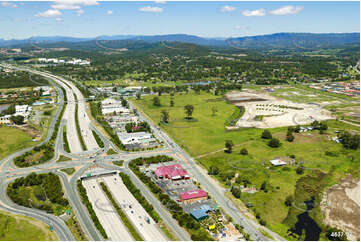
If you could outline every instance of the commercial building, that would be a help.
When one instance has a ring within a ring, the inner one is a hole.
[[[154,172],[157,177],[163,179],[161,178],[173,179],[171,180],[185,179],[189,179],[190,177],[185,169],[179,164],[173,164],[175,165],[164,166],[158,167]]]
[[[120,101],[116,100],[112,98],[107,98],[101,102],[101,106],[102,112],[103,115],[115,113],[119,113],[130,114],[131,112],[129,109],[122,106]]]
[[[199,220],[205,219],[209,217],[207,211],[208,210],[201,209],[197,209],[199,210],[194,210],[190,212],[191,217],[192,217],[197,221],[201,221]]]
[[[157,146],[157,142],[156,140],[151,133],[145,132],[126,133],[122,132],[117,132],[118,138],[127,149],[137,149],[142,148],[153,147]]]
[[[207,194],[204,190],[198,189],[197,190],[193,190],[184,192],[182,192],[179,194],[181,202],[186,203],[193,203],[199,201],[206,200],[207,198]]]
[[[0,119],[0,124],[4,124],[7,125],[11,124],[11,118],[10,120],[11,116],[12,115],[4,115],[6,116],[1,116]]]

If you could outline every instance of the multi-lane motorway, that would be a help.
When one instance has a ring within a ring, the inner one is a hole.
[[[155,136],[163,142],[163,148],[150,151],[132,152],[120,152],[116,155],[106,156],[105,151],[111,147],[116,148],[107,138],[102,135],[91,122],[86,113],[86,107],[84,99],[78,88],[72,83],[63,78],[48,73],[21,67],[17,67],[6,65],[7,67],[26,71],[43,76],[60,85],[66,90],[68,101],[67,109],[71,103],[76,104],[68,96],[76,95],[78,102],[78,112],[81,129],[81,134],[88,150],[84,151],[78,147],[79,138],[77,136],[77,132],[69,131],[70,135],[68,142],[74,144],[70,154],[64,152],[61,135],[57,138],[55,146],[56,157],[62,154],[71,157],[72,161],[54,163],[55,159],[35,167],[23,168],[15,168],[12,162],[13,158],[31,149],[30,148],[19,151],[5,158],[0,161],[0,209],[22,214],[36,218],[52,226],[61,240],[74,240],[73,236],[63,221],[59,218],[36,209],[21,207],[13,203],[6,195],[6,185],[17,177],[25,176],[32,172],[55,172],[60,176],[68,199],[81,226],[90,240],[102,240],[101,236],[96,229],[78,195],[76,188],[76,182],[85,170],[95,164],[107,168],[119,170],[129,175],[133,182],[141,191],[167,225],[180,240],[190,240],[189,236],[185,230],[179,226],[172,216],[128,167],[129,161],[136,158],[158,155],[167,155],[175,157],[214,199],[235,222],[241,224],[253,240],[270,240],[259,232],[260,228],[267,232],[277,240],[284,240],[280,236],[243,215],[224,194],[224,190],[208,176],[204,170],[180,147],[166,134],[154,124],[138,109],[140,118],[148,121]],[[73,130],[75,126],[74,114],[65,112],[59,133],[66,122],[67,129]],[[80,168],[70,178],[58,170],[72,167]],[[103,149],[99,148],[92,133],[92,129],[98,134],[105,144]],[[111,164],[115,160],[124,160],[124,168],[120,168]],[[48,134],[48,138],[43,143],[47,142],[52,133],[56,118],[54,118]],[[60,102],[59,112],[64,101],[61,92],[58,87]],[[118,239],[118,235],[111,232],[113,239]],[[91,191],[94,185],[90,184],[87,188]],[[129,108],[136,108],[131,102]]]

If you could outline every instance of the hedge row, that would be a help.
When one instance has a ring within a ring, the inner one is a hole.
[[[97,133],[93,130],[92,131],[93,135],[97,143],[100,148],[104,148],[104,143],[103,142]]]
[[[100,125],[101,124],[104,129],[109,135],[111,137],[111,141],[120,148],[120,149],[125,150],[125,148],[124,146],[119,139],[119,138],[112,128],[111,128],[107,122],[103,119],[101,111],[100,102],[89,102],[90,106],[91,114],[97,121]]]
[[[156,223],[163,221],[161,219],[155,210],[154,211],[153,205],[150,204],[142,194],[140,190],[133,184],[128,175],[123,173],[119,173],[120,177],[122,178],[123,182],[127,188],[137,200],[146,211],[153,219]]]
[[[102,181],[100,184],[103,190],[113,206],[117,212],[123,223],[125,225],[132,236],[136,241],[143,241],[143,239],[138,232],[134,227],[132,223],[131,223],[126,215],[119,206],[117,202],[114,199],[111,193],[107,187]]]
[[[75,112],[75,120],[77,132],[80,143],[83,150],[86,151],[87,149],[86,145],[85,144],[84,140],[81,133],[81,129],[79,124],[78,111],[78,103],[76,103]]]
[[[108,237],[95,212],[88,198],[86,190],[82,184],[81,180],[78,180],[77,183],[77,188],[80,195],[81,199],[83,203],[86,207],[91,218],[96,227],[103,237],[104,239],[108,239]]]
[[[250,235],[243,230],[243,227],[238,224],[235,224],[235,228],[242,234],[247,241],[251,240],[250,239]]]
[[[162,155],[164,156],[157,156],[144,158],[140,158],[133,160],[129,163],[129,166],[142,182],[146,184],[155,195],[169,211],[172,215],[173,218],[177,220],[179,225],[187,230],[191,236],[191,239],[197,241],[212,241],[214,240],[206,230],[200,226],[200,224],[192,218],[189,214],[184,212],[182,208],[168,195],[162,192],[162,191],[152,180],[152,179],[140,171],[139,166],[146,164],[157,163],[161,162],[161,158],[166,159],[163,161],[167,161],[172,158]]]
[[[63,129],[63,136],[64,150],[69,153],[70,153],[69,142],[68,144],[67,136],[66,131],[67,133],[66,128],[66,126],[64,126]]]

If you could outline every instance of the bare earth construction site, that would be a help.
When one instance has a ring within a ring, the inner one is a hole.
[[[226,94],[226,100],[238,107],[242,107],[245,109],[242,117],[237,121],[236,126],[241,127],[270,128],[289,126],[309,124],[316,120],[319,121],[334,119],[330,111],[323,109],[322,106],[316,103],[297,103],[271,96],[265,93],[256,93],[234,91]]]

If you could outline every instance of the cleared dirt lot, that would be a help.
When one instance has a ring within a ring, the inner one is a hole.
[[[297,103],[279,98],[271,96],[266,93],[235,92],[232,92],[226,95],[227,100],[237,106],[241,106],[245,107],[245,113],[237,122],[236,126],[241,127],[271,128],[278,127],[311,124],[314,120],[321,121],[335,118],[331,114],[331,112],[322,108],[322,106],[315,103]]]
[[[88,197],[99,220],[107,234],[110,240],[117,241],[130,241],[134,240],[122,222],[112,205],[108,200],[95,178],[91,179],[87,179],[82,182],[87,192]]]
[[[360,236],[360,182],[355,180],[350,176],[348,176],[338,184],[335,185],[328,189],[324,194],[322,202],[321,209],[325,216],[324,223],[329,225],[340,229],[346,233],[349,240],[357,240]]]

